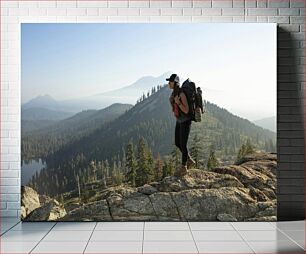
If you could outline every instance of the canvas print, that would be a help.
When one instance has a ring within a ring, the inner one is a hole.
[[[84,24],[22,23],[21,28],[21,158],[21,220],[27,221],[277,221],[276,175],[277,165],[276,142],[276,24],[120,24],[88,23]]]

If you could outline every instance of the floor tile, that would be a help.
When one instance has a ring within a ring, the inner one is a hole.
[[[2,223],[17,223],[21,222],[20,218],[12,217],[0,217],[0,223],[2,226]]]
[[[243,241],[243,240],[239,234],[235,231],[192,231],[193,236],[196,242],[197,241]]]
[[[42,230],[46,230],[47,231],[51,229],[56,223],[57,222],[21,222],[19,223],[10,230],[17,231],[34,231],[38,230],[38,231]]]
[[[144,226],[144,222],[98,222],[96,227],[95,230],[119,230],[117,231],[126,230],[130,230],[128,231],[134,230],[138,230],[142,231]]]
[[[306,249],[305,244],[305,240],[296,240],[295,242],[302,248],[305,250]]]
[[[231,222],[231,223],[236,230],[262,230],[260,231],[267,230],[273,230],[276,228],[268,222]]]
[[[147,241],[166,241],[170,242],[173,241],[193,241],[192,235],[190,231],[167,231],[164,230],[160,231],[145,231],[144,234],[144,240]]]
[[[289,236],[291,239],[292,240],[294,241],[304,249],[305,249],[305,231],[301,230],[291,230],[289,231],[282,231],[285,235]]]
[[[14,226],[19,224],[22,222],[1,222],[1,227],[10,226]]]
[[[219,231],[235,230],[232,225],[228,222],[189,222],[189,223],[191,230],[221,230]]]
[[[9,229],[5,228],[1,228],[0,233],[1,236],[3,234]]]
[[[257,241],[255,242],[252,241],[248,242],[253,249],[254,249],[256,253],[276,253],[274,254],[281,253],[291,254],[298,253],[304,253],[304,250],[300,247],[291,241]]]
[[[117,242],[111,241],[113,242],[89,242],[84,253],[142,253],[142,243],[141,241],[137,242]]]
[[[305,232],[305,221],[283,221],[279,222],[273,222],[273,225],[278,228],[282,230],[304,230]]]
[[[74,242],[83,241],[88,241],[92,232],[93,231],[88,231],[82,230],[78,231],[74,230],[70,231],[55,231],[51,230],[46,236],[43,240],[44,241],[53,241],[57,242],[68,241]],[[14,231],[17,232],[19,231]]]
[[[143,253],[152,253],[176,253],[174,254],[181,253],[186,253],[190,254],[194,253],[198,253],[197,250],[195,243],[192,241],[178,242],[180,241],[170,242],[146,242],[145,240],[143,247]]]
[[[188,223],[189,222],[145,222],[145,226],[144,229],[147,230],[184,230],[190,230]]]
[[[117,242],[124,241],[142,241],[143,239],[143,231],[94,231],[90,239],[90,241],[119,241]]]
[[[53,230],[58,231],[66,231],[78,230],[76,231],[84,230],[86,231],[93,230],[96,224],[96,222],[57,222],[55,226],[52,228],[52,232]]]
[[[281,231],[286,235],[287,235],[294,240],[305,240],[305,231],[295,230],[289,230],[291,231],[287,230],[286,231],[284,230]]]
[[[0,253],[28,253],[35,247],[38,242],[39,241],[28,242],[22,241],[24,242],[2,242],[1,240],[1,248]]]
[[[8,230],[9,229],[13,228],[15,226],[20,224],[20,222],[3,222],[3,224],[2,222],[0,226],[1,230],[1,234]]]
[[[206,242],[196,242],[196,244],[198,248],[200,253],[253,253],[253,251],[244,241],[228,242],[204,241]]]
[[[14,225],[8,224],[4,224],[6,225],[1,225],[1,234],[5,232],[6,231],[10,230]]]
[[[26,242],[31,241],[29,242],[39,241],[48,233],[44,231],[43,232],[39,231],[14,231],[10,230],[1,236],[1,241],[4,242],[4,241],[11,242],[21,242],[25,241]]]
[[[239,231],[239,232],[246,242],[247,241],[275,241],[290,240],[288,237],[281,232],[277,230],[265,231],[267,230],[262,231],[256,230],[258,231],[250,231],[244,230],[246,231]]]
[[[78,253],[83,253],[87,243],[86,241],[82,242],[70,242],[66,241],[64,242],[40,242],[31,253]]]

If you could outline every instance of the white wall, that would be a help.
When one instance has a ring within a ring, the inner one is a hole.
[[[283,212],[284,216],[294,216],[303,212],[304,168],[304,130],[301,126],[302,113],[298,110],[301,105],[302,90],[305,79],[305,7],[304,0],[173,0],[141,0],[119,1],[113,0],[103,1],[13,1],[1,0],[1,7],[1,146],[1,168],[0,172],[1,188],[0,196],[1,204],[0,216],[4,217],[8,216],[19,217],[20,211],[20,117],[20,23],[27,22],[164,22],[268,22],[278,23],[280,28],[278,34],[278,97],[279,151],[279,180],[278,193],[279,205],[278,216]]]

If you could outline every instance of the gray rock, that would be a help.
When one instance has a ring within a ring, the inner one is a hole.
[[[66,220],[73,221],[112,221],[112,218],[110,214],[108,205],[106,200],[102,200],[90,203],[81,206],[70,211],[68,213],[65,217],[61,218],[60,221],[68,221]]]
[[[217,218],[219,221],[228,222],[234,222],[238,220],[233,216],[232,215],[223,213],[224,214],[219,214],[218,213]]]
[[[251,185],[249,187],[250,192],[250,196],[255,199],[259,201],[268,201],[269,199],[265,194],[265,193],[260,190],[255,188]]]
[[[265,217],[256,217],[247,219],[244,221],[255,221],[266,222],[277,221],[277,217],[275,216],[267,216]]]
[[[246,162],[251,161],[277,161],[277,155],[274,153],[267,153],[259,151],[255,151],[254,153],[250,154],[249,154],[245,156],[237,163],[235,164],[239,165]]]
[[[158,218],[162,220],[166,218],[170,218],[179,220],[180,218],[177,207],[172,198],[170,193],[162,192],[158,193],[156,193],[149,196],[149,198],[153,206],[153,208]]]
[[[56,200],[52,200],[44,205],[32,211],[25,219],[27,221],[55,221],[65,216],[66,214],[65,208],[59,204]]]
[[[39,197],[38,193],[33,189],[31,187],[25,186],[21,186],[21,218],[22,220],[26,218],[32,211],[41,206],[40,204]]]
[[[117,194],[111,195],[107,200],[113,220],[118,220],[145,220],[156,219],[157,217],[154,210],[149,198],[147,195],[140,193],[135,189],[133,191],[125,192],[122,189],[118,192],[125,193],[123,195]]]
[[[223,187],[219,189],[208,189],[188,190],[177,193],[173,193],[173,199],[177,205],[181,218],[183,219],[195,221],[217,221],[217,214],[224,213],[231,214],[239,220],[242,220],[246,218],[253,217],[258,211],[255,200],[254,200],[247,194],[248,190],[241,188],[233,188]]]
[[[157,192],[157,189],[154,187],[148,184],[146,184],[142,186],[137,188],[137,191],[144,194],[149,195],[153,194],[153,193]]]
[[[52,198],[46,195],[39,195],[39,198],[41,206],[42,206],[47,203],[53,200]]]

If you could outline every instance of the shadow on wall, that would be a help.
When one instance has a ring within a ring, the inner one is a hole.
[[[304,143],[305,138],[304,131],[304,110],[303,85],[305,78],[300,69],[304,65],[300,65],[299,53],[297,49],[301,40],[296,40],[291,33],[282,28],[278,27],[277,30],[277,149],[278,159],[277,182],[277,216],[279,221],[288,220],[301,220],[305,219],[305,205],[304,201],[305,187],[305,173],[304,168],[305,164],[304,156],[305,152]]]

